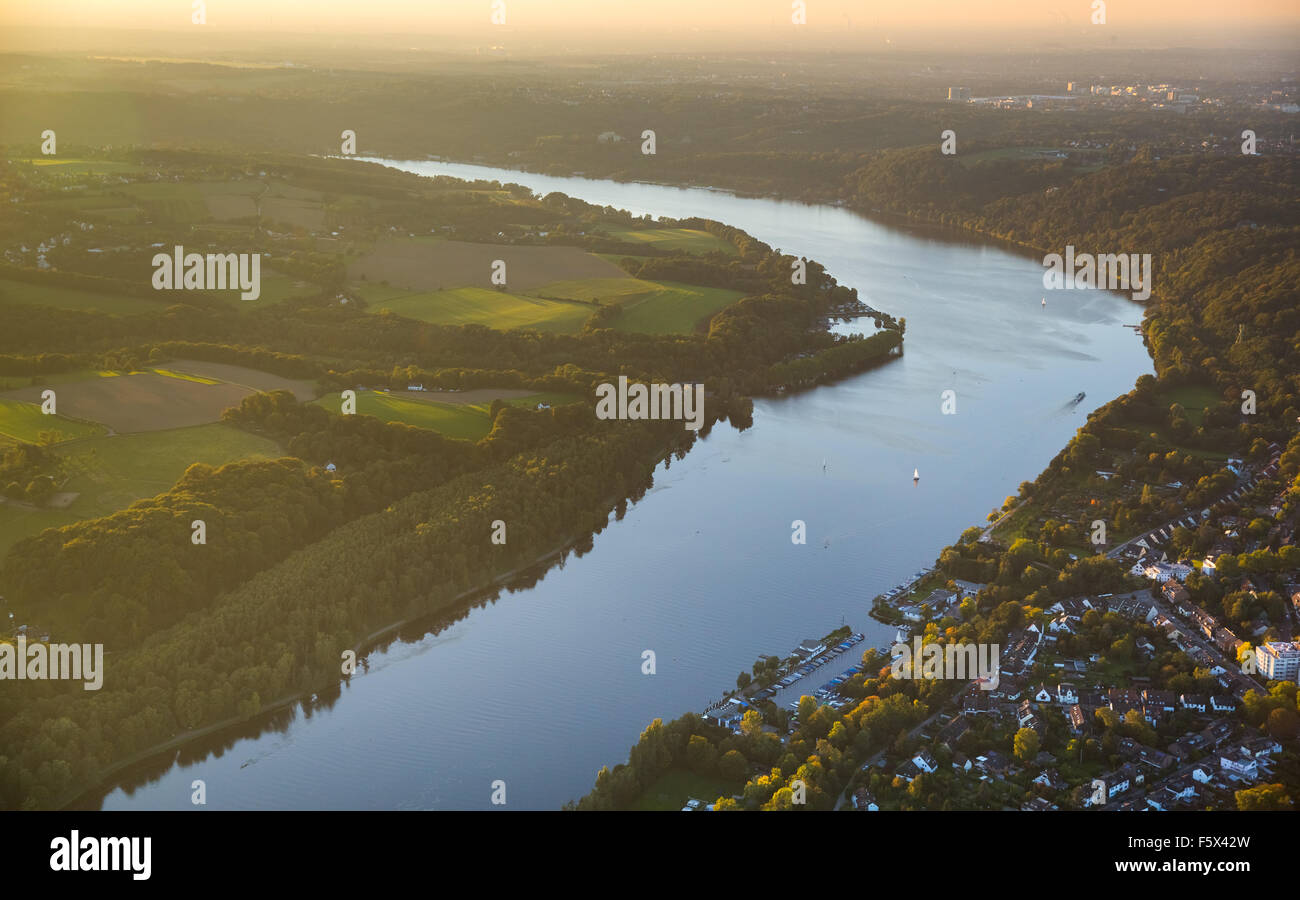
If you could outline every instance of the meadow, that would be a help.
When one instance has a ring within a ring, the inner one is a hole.
[[[492,391],[474,391],[478,403],[456,403],[418,399],[410,392],[368,391],[357,391],[356,414],[373,416],[387,422],[397,422],[438,432],[448,437],[476,441],[487,435],[491,427],[489,415],[492,400],[487,396]],[[537,393],[519,397],[516,391],[501,391],[505,403],[534,409],[538,403],[546,403],[552,406],[575,401],[580,398],[560,393]],[[322,397],[314,403],[335,413],[341,409],[341,394],[336,392]]]
[[[660,250],[679,251],[701,255],[713,252],[720,252],[733,256],[739,253],[735,245],[706,231],[686,228],[654,228],[650,229],[603,229],[604,233],[612,238],[631,243],[643,243]]]
[[[615,303],[623,307],[623,314],[611,326],[620,331],[655,334],[690,333],[700,321],[741,298],[742,292],[720,288],[699,286],[667,281],[660,282],[624,277],[616,279],[589,279],[548,285],[538,291],[541,295],[584,300],[598,300],[603,304]]]
[[[0,278],[0,303],[11,304],[29,304],[69,310],[96,311],[119,316],[161,312],[170,304],[161,293],[158,300],[128,295],[85,291],[51,284],[41,284]]]
[[[64,508],[36,508],[24,504],[0,503],[0,555],[6,552],[16,541],[49,528],[106,515],[126,507],[137,500],[154,496],[170,488],[191,464],[200,462],[217,466],[240,459],[255,458],[277,458],[283,454],[275,442],[220,423],[137,434],[93,437],[59,448],[58,453],[65,461],[66,482],[60,485],[60,491],[78,495]]]
[[[87,421],[80,421],[61,415],[42,414],[39,403],[24,402],[13,399],[0,398],[0,436],[13,441],[24,441],[30,443],[42,443],[41,434],[55,433],[55,442],[93,436],[105,432],[103,426]],[[30,388],[36,394],[38,402],[42,388]]]
[[[495,288],[491,280],[494,262],[500,260],[506,263],[506,291],[530,293],[541,286],[565,279],[620,278],[625,274],[613,263],[575,247],[505,245],[444,240],[418,241],[402,238],[380,240],[369,253],[347,267],[350,281],[385,282],[417,292],[436,291],[458,287]]]

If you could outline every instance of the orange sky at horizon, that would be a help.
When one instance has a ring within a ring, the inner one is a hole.
[[[477,29],[490,27],[495,0],[204,0],[207,27],[215,31],[255,30],[370,33]],[[661,33],[723,28],[735,32],[790,27],[794,0],[502,0],[509,31],[582,32],[611,28],[648,29]],[[807,29],[882,28],[917,31],[961,28],[1014,31],[1037,28],[1091,25],[1091,0],[805,0]],[[1106,24],[1128,29],[1243,28],[1300,24],[1300,2],[1287,0],[1106,0]],[[0,26],[84,27],[170,30],[191,27],[194,0],[6,0],[0,4]]]

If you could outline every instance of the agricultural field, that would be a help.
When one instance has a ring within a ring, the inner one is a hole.
[[[588,304],[538,299],[483,287],[466,287],[422,293],[411,293],[378,285],[363,284],[354,286],[355,291],[367,301],[371,313],[380,313],[387,310],[394,314],[429,323],[451,325],[479,324],[498,329],[527,328],[551,332],[577,332],[595,310]]]
[[[93,437],[56,450],[65,461],[65,481],[58,486],[63,496],[76,495],[62,508],[41,508],[5,501],[0,503],[0,554],[6,553],[16,541],[49,528],[110,514],[140,499],[157,495],[171,487],[191,464],[199,462],[217,466],[240,459],[257,458],[277,458],[283,454],[275,442],[226,425],[212,424],[137,434]]]
[[[105,429],[94,422],[78,421],[63,415],[45,415],[40,410],[40,393],[45,388],[35,387],[22,390],[34,393],[36,402],[23,402],[9,398],[10,391],[0,399],[0,436],[9,441],[23,441],[31,443],[42,443],[41,434],[54,433],[54,442],[70,440],[102,434]]]
[[[301,227],[311,230],[321,230],[326,224],[321,192],[299,188],[277,181],[240,180],[227,182],[206,182],[195,185],[203,196],[209,216],[216,221],[245,219],[261,215],[263,221]]]
[[[218,421],[224,409],[237,405],[249,391],[239,386],[218,383],[210,384],[148,372],[97,378],[62,385],[56,388],[57,409],[60,413],[73,418],[100,423],[119,433],[161,430]],[[33,386],[1,393],[0,400],[39,404],[42,387]]]
[[[673,282],[655,282],[632,278],[591,280],[585,283],[570,282],[548,286],[538,293],[563,297],[573,294],[576,298],[588,293],[605,304],[617,303],[623,307],[623,314],[612,326],[621,331],[654,334],[691,333],[700,321],[743,297],[742,292],[721,288],[699,286]]]
[[[23,162],[39,167],[50,167],[60,173],[77,174],[133,174],[141,172],[141,168],[133,164],[117,161],[73,158],[43,157],[20,159],[14,161]]]
[[[720,252],[730,255],[738,255],[738,250],[732,243],[702,230],[685,228],[654,228],[652,229],[604,229],[604,233],[611,238],[631,243],[643,243],[660,250],[679,251],[701,255],[713,252]]]
[[[266,372],[236,365],[194,360],[176,360],[166,364],[167,369],[180,373],[202,377],[244,388],[249,392],[268,392],[276,390],[289,390],[300,401],[309,401],[318,394],[315,383],[310,380],[292,379]]]
[[[580,399],[571,395],[554,393],[533,393],[511,390],[478,390],[455,394],[438,394],[433,396],[463,398],[459,403],[422,399],[420,392],[357,391],[356,414],[373,416],[387,422],[397,422],[438,432],[448,437],[476,441],[486,436],[490,430],[489,413],[492,399],[499,397],[511,405],[534,407],[540,403],[556,405]],[[341,395],[335,392],[321,398],[314,403],[334,412],[340,411]]]
[[[129,295],[85,291],[51,284],[39,284],[8,279],[0,279],[0,304],[29,304],[63,309],[88,311],[92,310],[119,316],[163,311],[171,302],[164,299],[158,300]],[[159,293],[159,298],[165,298],[165,294]]]
[[[189,223],[209,220],[208,208],[203,194],[195,184],[183,182],[139,182],[119,186],[117,190],[126,195],[143,208],[155,223]]]
[[[64,432],[64,440],[101,433],[103,426],[116,433],[146,432],[187,427],[220,421],[223,410],[238,405],[244,396],[258,391],[289,390],[302,401],[316,396],[314,382],[290,379],[234,365],[182,360],[145,371],[126,374],[98,373],[77,381],[61,381],[54,387],[59,418],[56,426],[38,410],[45,384],[30,385],[0,392],[0,432],[12,438],[36,442],[41,431],[56,430]]]
[[[493,288],[491,280],[493,261],[502,260],[506,263],[506,290],[515,293],[531,293],[544,285],[567,280],[626,277],[626,273],[608,261],[578,248],[519,246],[449,241],[416,241],[403,238],[382,240],[367,254],[348,266],[348,278],[354,282],[385,282],[417,292],[428,292],[460,287]]]
[[[260,276],[260,295],[255,299],[244,300],[239,291],[213,292],[213,296],[220,296],[232,306],[244,311],[259,309],[287,300],[311,296],[321,291],[320,286],[276,271],[263,264]]]
[[[352,284],[353,290],[367,302],[370,313],[385,312],[430,323],[451,325],[480,324],[497,329],[528,328],[550,332],[578,332],[595,310],[594,303],[622,305],[625,314],[612,325],[618,330],[653,334],[690,333],[697,323],[744,296],[741,292],[672,282],[657,282],[634,278],[616,269],[616,275],[552,281],[527,292],[519,290],[499,291],[489,287],[468,286],[420,293],[369,281]]]

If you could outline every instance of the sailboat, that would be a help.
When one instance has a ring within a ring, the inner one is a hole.
[[[919,480],[919,469],[914,469],[914,474],[913,478],[914,482],[920,481]]]
[[[1046,300],[1043,296],[1041,305],[1044,309],[1046,306]]]

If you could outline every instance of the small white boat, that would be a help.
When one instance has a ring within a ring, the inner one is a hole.
[[[914,469],[914,473],[913,477],[914,481],[919,481],[919,469]]]
[[[1047,306],[1045,296],[1042,300],[1041,306],[1044,308]]]

